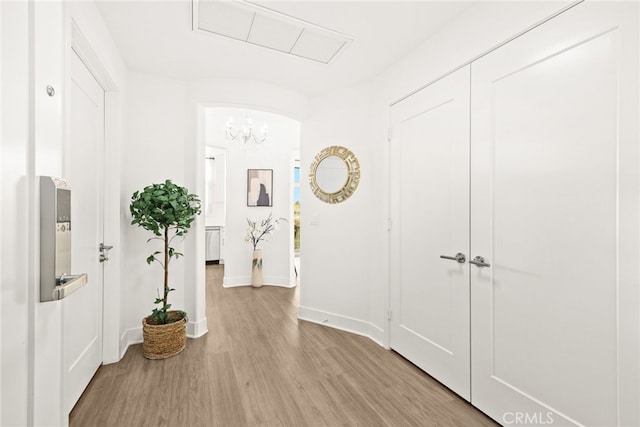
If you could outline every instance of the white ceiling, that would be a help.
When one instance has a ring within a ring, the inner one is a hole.
[[[192,31],[191,0],[169,1],[128,1],[96,0],[98,7],[128,67],[132,70],[185,81],[210,77],[248,79],[270,83],[312,96],[370,79],[410,52],[461,12],[471,7],[472,2],[441,1],[370,1],[348,0],[337,1],[315,0],[257,1],[251,2],[275,11],[346,35],[354,39],[329,64],[319,63],[222,36]]]
[[[352,41],[349,37],[335,32],[245,1],[193,0],[193,25],[194,29],[229,37],[289,54],[328,64],[335,55]]]

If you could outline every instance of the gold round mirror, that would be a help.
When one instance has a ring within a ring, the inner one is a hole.
[[[332,146],[324,149],[315,157],[312,163],[309,176],[311,188],[314,194],[321,200],[327,203],[339,203],[344,201],[352,195],[358,186],[360,177],[360,169],[358,160],[352,152],[345,147],[337,146]]]

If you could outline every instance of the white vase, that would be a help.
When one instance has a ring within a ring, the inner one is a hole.
[[[252,287],[263,287],[262,258],[262,249],[255,249],[253,252],[252,262],[252,266],[251,283]]]

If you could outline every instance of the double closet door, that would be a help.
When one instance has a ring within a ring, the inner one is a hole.
[[[433,84],[392,107],[392,220],[391,347],[500,423],[571,425],[638,425],[640,421],[639,317],[640,247],[638,104],[638,4],[597,2],[580,4]]]

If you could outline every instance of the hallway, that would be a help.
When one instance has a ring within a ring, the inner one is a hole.
[[[89,426],[313,426],[357,425],[368,426],[495,426],[490,419],[393,352],[384,350],[367,338],[310,323],[297,320],[298,288],[265,287],[258,289],[247,287],[225,289],[221,286],[223,266],[210,264],[207,268],[207,314],[209,333],[200,339],[188,340],[186,349],[179,355],[163,361],[145,360],[140,345],[131,346],[121,362],[101,367],[70,415],[70,427]]]

